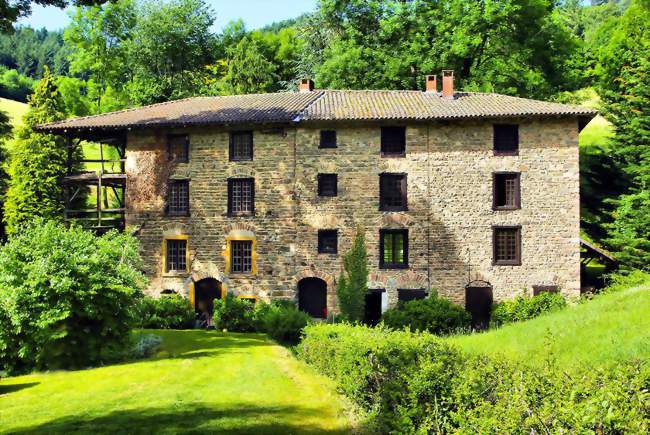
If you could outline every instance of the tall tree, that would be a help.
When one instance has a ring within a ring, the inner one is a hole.
[[[10,165],[10,180],[7,192],[4,213],[7,232],[12,235],[22,224],[30,221],[38,215],[52,220],[62,216],[64,203],[61,181],[67,170],[67,152],[63,137],[34,132],[33,127],[40,124],[61,120],[65,117],[63,104],[55,79],[46,67],[43,79],[39,82],[34,93],[29,100],[29,109],[24,118],[24,126],[19,130]]]
[[[6,168],[7,163],[6,158],[6,152],[4,147],[6,139],[11,135],[12,129],[9,117],[4,111],[0,111],[0,243],[5,242],[6,234],[3,216],[4,205],[8,179]]]
[[[351,249],[344,257],[344,266],[341,272],[337,286],[337,295],[339,308],[343,319],[353,322],[359,322],[364,319],[365,309],[365,298],[367,291],[368,274],[367,253],[365,245],[365,237],[363,229],[359,229],[354,239]]]
[[[228,66],[228,72],[226,78],[231,93],[236,94],[243,94],[259,92],[267,92],[276,82],[275,66],[264,55],[261,50],[257,41],[248,37],[244,37],[231,51]]]
[[[104,3],[109,0],[76,0],[72,1],[64,0],[0,0],[0,32],[11,32],[13,29],[13,25],[19,18],[29,16],[31,13],[33,4],[37,4],[45,6],[55,6],[63,9],[69,5],[87,5]]]

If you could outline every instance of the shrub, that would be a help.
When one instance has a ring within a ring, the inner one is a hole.
[[[394,329],[402,329],[407,328],[411,331],[426,331],[438,335],[447,334],[469,326],[471,321],[471,316],[461,307],[443,298],[438,297],[435,292],[429,297],[422,300],[413,300],[399,305],[395,308],[387,310],[382,317],[384,324],[388,327]]]
[[[10,238],[6,245],[0,248],[0,364],[7,372],[20,372],[37,369],[77,368],[97,364],[105,353],[128,344],[130,330],[135,321],[133,308],[145,284],[145,277],[139,272],[141,265],[137,240],[129,235],[110,232],[100,238],[75,226],[69,229],[60,224],[38,220]]]
[[[270,306],[270,308],[264,315],[263,322],[264,330],[267,334],[278,342],[294,345],[300,341],[302,331],[309,323],[311,319],[307,314],[297,309],[295,306]]]
[[[647,390],[650,385],[650,369],[645,362],[631,363],[612,369],[578,368],[569,374],[551,364],[534,369],[501,360],[466,355],[434,335],[339,324],[335,325],[318,324],[305,327],[303,340],[296,350],[300,358],[334,380],[339,390],[365,411],[370,432],[381,433],[647,433],[650,402]]]
[[[341,316],[344,319],[353,322],[359,322],[363,320],[365,309],[365,298],[367,291],[368,272],[367,259],[367,254],[363,230],[359,229],[356,235],[350,250],[344,257],[344,268],[341,272],[337,289],[337,295]]]
[[[162,337],[154,334],[143,334],[138,337],[130,350],[130,354],[129,357],[135,359],[140,359],[149,357],[153,355],[159,347],[163,341]]]
[[[492,326],[498,326],[503,324],[531,319],[545,313],[564,308],[566,305],[566,301],[562,295],[558,293],[543,292],[531,298],[520,296],[511,301],[504,301],[494,305],[492,309],[491,322]]]
[[[236,297],[229,293],[225,298],[214,301],[214,311],[213,318],[216,329],[224,329],[231,332],[256,332],[255,306],[249,302]]]
[[[137,309],[137,314],[142,328],[159,329],[188,329],[194,327],[196,316],[195,312],[188,299],[175,294],[164,295],[159,298],[155,298],[146,296],[139,301]]]

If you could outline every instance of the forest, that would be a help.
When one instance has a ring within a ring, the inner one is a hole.
[[[218,13],[202,0],[120,0],[79,2],[66,29],[57,32],[14,26],[11,15],[4,16],[0,44],[0,97],[27,102],[40,79],[47,78],[47,87],[60,102],[59,117],[83,116],[188,97],[295,90],[298,78],[313,77],[317,87],[335,89],[423,89],[424,75],[453,68],[460,90],[494,92],[522,97],[580,104],[594,104],[613,126],[614,134],[581,149],[582,228],[585,236],[612,252],[624,268],[649,268],[650,262],[650,129],[648,68],[650,61],[650,1],[646,0],[484,0],[472,2],[460,0],[320,0],[314,12],[259,29],[248,29],[242,20],[230,22],[215,32]],[[4,161],[0,190],[6,190],[21,157],[31,159],[19,146]],[[18,131],[13,134],[28,142],[29,134]]]

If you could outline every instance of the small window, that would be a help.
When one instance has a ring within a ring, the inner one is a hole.
[[[403,211],[407,210],[407,178],[406,174],[380,174],[380,211]]]
[[[252,269],[252,241],[231,241],[231,273],[251,273]]]
[[[494,259],[493,261],[495,265],[521,265],[521,227],[493,227],[493,255]]]
[[[167,139],[168,149],[168,157],[170,161],[174,161],[180,163],[187,163],[189,160],[189,135],[168,135]]]
[[[426,290],[422,289],[398,289],[398,302],[404,303],[413,300],[422,300],[426,298],[427,294]]]
[[[254,179],[228,179],[228,212],[230,216],[245,215],[252,215],[254,212]]]
[[[324,197],[333,197],[337,196],[337,190],[338,192],[337,183],[337,174],[318,174],[318,195]]]
[[[318,253],[336,254],[338,246],[338,230],[318,230]]]
[[[337,148],[337,138],[336,131],[332,130],[320,130],[320,141],[319,148]]]
[[[520,209],[520,173],[495,173],[493,176],[493,207],[495,210],[504,209]]]
[[[189,180],[174,180],[168,184],[167,203],[167,212],[168,216],[189,216]]]
[[[533,285],[533,296],[536,296],[540,294],[545,292],[552,293],[558,293],[560,288],[556,285]]]
[[[230,161],[248,161],[253,160],[253,132],[251,131],[230,132]]]
[[[406,127],[381,127],[381,155],[384,157],[401,157],[405,156],[406,132]]]
[[[166,240],[166,272],[187,272],[187,240]]]
[[[393,269],[408,268],[408,230],[380,230],[380,268],[387,269]]]
[[[510,124],[496,124],[494,127],[493,143],[495,155],[518,155],[519,143],[518,125]]]

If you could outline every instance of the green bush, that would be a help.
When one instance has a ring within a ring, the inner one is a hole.
[[[138,241],[129,235],[112,232],[100,237],[76,227],[67,229],[64,225],[38,220],[14,235],[0,250],[0,368],[11,373],[40,369],[78,368],[99,363],[105,353],[128,345],[130,330],[135,321],[135,304],[145,284],[145,279],[141,272]]]
[[[311,319],[307,314],[299,310],[295,306],[283,306],[271,305],[269,310],[265,312],[263,318],[264,332],[277,341],[283,343],[294,345],[300,341],[302,330],[310,323]]]
[[[498,326],[504,324],[531,319],[543,314],[564,308],[566,305],[566,301],[562,295],[558,293],[543,292],[531,298],[520,296],[511,301],[505,301],[495,304],[492,309],[491,322],[492,326]]]
[[[418,331],[424,331],[439,335],[451,333],[470,326],[471,316],[461,307],[443,298],[438,297],[435,291],[430,297],[420,300],[413,300],[399,305],[395,308],[387,310],[382,316],[382,320],[387,327],[394,329],[402,329],[406,328],[413,332]]]
[[[255,332],[258,324],[255,317],[256,306],[247,301],[236,297],[229,293],[225,298],[214,301],[214,312],[213,316],[214,324],[217,329],[226,330],[230,332]]]
[[[147,296],[141,299],[138,303],[137,311],[138,319],[142,328],[155,329],[189,329],[194,327],[196,316],[195,311],[188,299],[176,294],[164,295],[159,298],[155,298]]]
[[[303,340],[296,349],[300,358],[334,380],[339,390],[366,412],[366,424],[372,433],[647,433],[650,402],[647,390],[650,385],[650,371],[646,362],[631,363],[612,370],[587,368],[569,374],[550,363],[542,369],[533,369],[500,360],[466,355],[434,335],[356,326],[316,324],[305,327]]]

